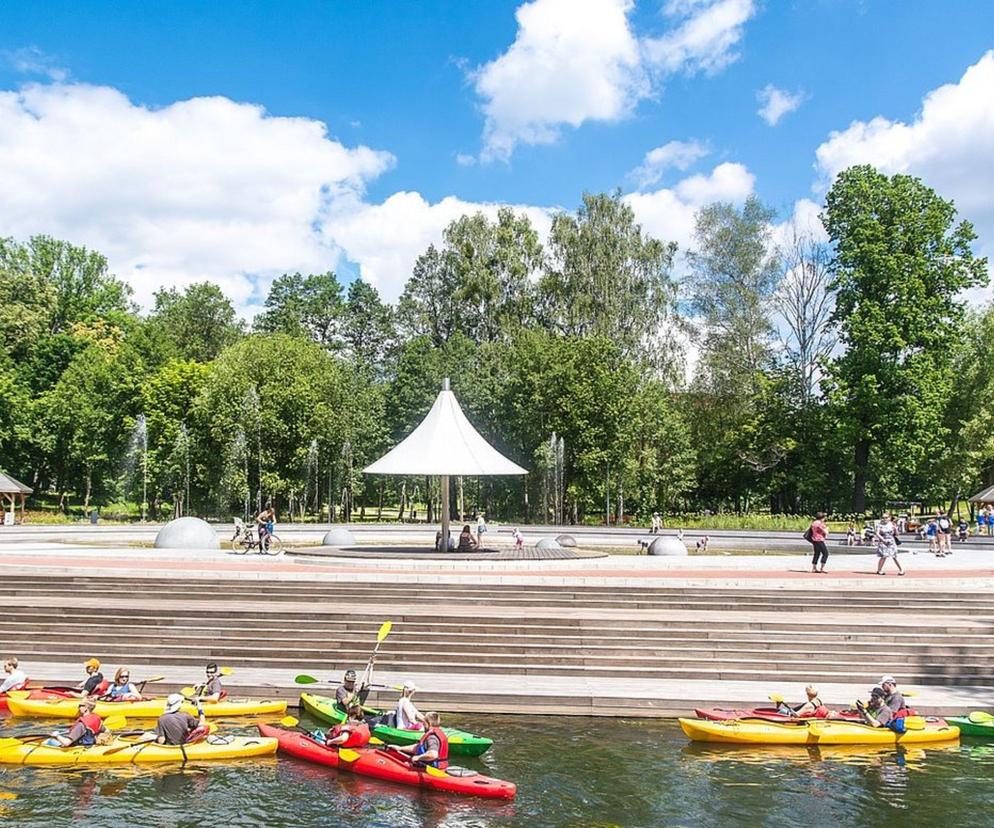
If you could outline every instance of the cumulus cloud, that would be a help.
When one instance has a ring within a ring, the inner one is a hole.
[[[761,106],[756,112],[769,126],[776,126],[783,116],[798,109],[806,98],[802,92],[793,93],[776,87],[773,84],[769,84],[757,93],[757,99]]]
[[[348,258],[359,265],[362,278],[375,286],[385,300],[394,301],[399,297],[418,257],[432,244],[439,244],[445,226],[464,215],[481,212],[493,220],[501,206],[508,206],[527,215],[542,239],[548,235],[553,209],[524,205],[508,205],[486,202],[471,202],[450,196],[431,204],[420,193],[404,191],[393,194],[380,204],[371,204],[354,195],[338,199],[326,219],[325,230],[346,253]]]
[[[659,239],[677,242],[681,251],[686,251],[692,244],[696,214],[700,208],[713,201],[727,201],[740,204],[754,191],[755,176],[743,164],[726,162],[718,165],[708,174],[699,174],[685,178],[671,188],[663,188],[650,192],[633,193],[623,197],[632,207],[638,220],[646,231]]]
[[[362,192],[365,183],[393,165],[393,156],[364,147],[348,148],[329,137],[323,124],[310,119],[269,116],[261,107],[217,97],[190,99],[157,110],[138,105],[113,88],[59,83],[0,92],[0,175],[4,197],[0,201],[0,234],[21,237],[43,232],[105,252],[115,272],[134,287],[137,300],[147,306],[155,289],[207,279],[218,283],[242,310],[267,287],[269,279],[286,270],[320,271],[334,266],[341,254],[323,232],[323,220],[335,199]]]
[[[631,0],[534,0],[519,7],[516,13],[518,28],[516,39],[506,52],[474,73],[475,90],[482,99],[485,116],[483,160],[507,160],[518,142],[541,145],[555,141],[561,123],[576,127],[588,120],[612,121],[624,117],[649,90],[641,70],[638,42],[628,22]]]
[[[634,178],[642,189],[657,183],[667,169],[672,168],[683,171],[687,169],[697,161],[707,155],[709,151],[705,145],[697,140],[693,140],[685,142],[674,140],[653,149],[646,153],[641,165],[630,173],[630,177]]]
[[[739,57],[736,48],[742,39],[745,25],[757,11],[753,0],[670,0],[665,7],[666,14],[678,25],[661,37],[644,39],[644,47],[648,61],[654,66],[666,72],[717,73]]]
[[[470,74],[485,117],[481,161],[508,160],[518,144],[550,144],[557,139],[563,126],[577,127],[588,121],[614,122],[629,116],[639,101],[654,93],[654,85],[672,73],[715,73],[735,60],[745,24],[755,13],[754,0],[671,0],[664,9],[671,28],[660,37],[642,36],[633,29],[630,14],[634,4],[629,0],[532,0],[517,8],[517,36],[507,51]]]
[[[827,187],[838,172],[852,165],[867,163],[891,174],[906,173],[920,177],[943,197],[954,199],[961,216],[975,222],[983,252],[989,256],[994,252],[994,147],[994,52],[990,50],[964,72],[959,81],[939,87],[925,95],[920,112],[908,124],[879,116],[868,122],[856,121],[843,131],[833,132],[816,151],[817,167],[821,175],[820,187]]]
[[[57,60],[52,56],[47,54],[35,46],[28,46],[20,49],[0,51],[0,58],[14,69],[18,73],[28,75],[42,75],[53,81],[61,82],[66,80],[69,76],[68,70],[58,64]]]

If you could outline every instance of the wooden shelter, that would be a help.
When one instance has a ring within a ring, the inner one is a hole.
[[[7,474],[0,472],[0,495],[3,499],[4,512],[9,512],[16,515],[19,502],[21,514],[20,519],[23,523],[26,497],[34,490]]]

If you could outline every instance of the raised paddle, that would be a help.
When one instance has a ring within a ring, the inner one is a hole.
[[[388,620],[382,623],[377,633],[375,646],[363,672],[363,676],[358,685],[360,690],[371,675],[373,662],[381,644],[389,634],[392,628],[392,621]]]

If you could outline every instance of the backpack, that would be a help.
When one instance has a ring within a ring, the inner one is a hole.
[[[804,531],[803,536],[804,540],[810,543],[814,542],[813,541],[813,536],[812,527],[810,526]]]

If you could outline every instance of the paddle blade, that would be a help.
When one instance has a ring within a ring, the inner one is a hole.
[[[120,714],[116,715],[113,715],[103,720],[104,727],[109,730],[115,730],[123,728],[127,725],[127,720],[125,716]]]
[[[389,634],[392,628],[392,621],[388,620],[383,623],[379,629],[377,636],[377,643],[381,643]]]
[[[778,705],[784,701],[784,697],[779,694],[770,694],[769,698],[774,704]]]
[[[909,730],[924,730],[926,727],[926,720],[920,716],[906,716],[904,719],[905,728]]]
[[[141,683],[145,684],[149,683],[153,683],[162,681],[166,678],[163,674],[146,679],[144,679]]]
[[[377,737],[371,737],[369,743],[374,746],[382,746],[386,744],[383,741]]]
[[[0,800],[13,800],[17,798],[17,794],[12,792],[4,791],[0,791]]]
[[[188,687],[181,688],[180,693],[187,697],[192,697],[196,696],[196,691],[194,687]]]
[[[903,696],[908,697],[913,697],[918,695],[918,691],[914,689],[902,689],[901,692]]]
[[[316,678],[307,674],[299,674],[294,679],[294,683],[302,685],[306,685],[319,683],[319,680]]]
[[[8,698],[12,698],[20,700],[24,700],[29,698],[30,694],[30,690],[18,690],[14,691],[7,691],[6,695]]]
[[[987,712],[983,711],[974,711],[969,714],[968,719],[973,723],[980,724],[989,723],[994,721],[994,716]]]
[[[299,725],[299,721],[297,718],[288,715],[280,720],[280,724],[285,727],[290,728],[295,727]]]
[[[354,762],[360,758],[360,754],[352,749],[344,748],[340,748],[338,752],[340,759],[347,762]]]
[[[446,777],[447,775],[445,771],[435,767],[431,765],[425,765],[424,768],[425,772],[430,776],[441,777]]]
[[[229,666],[221,666],[219,670],[220,675],[226,676],[230,676],[234,674],[234,669]]]

